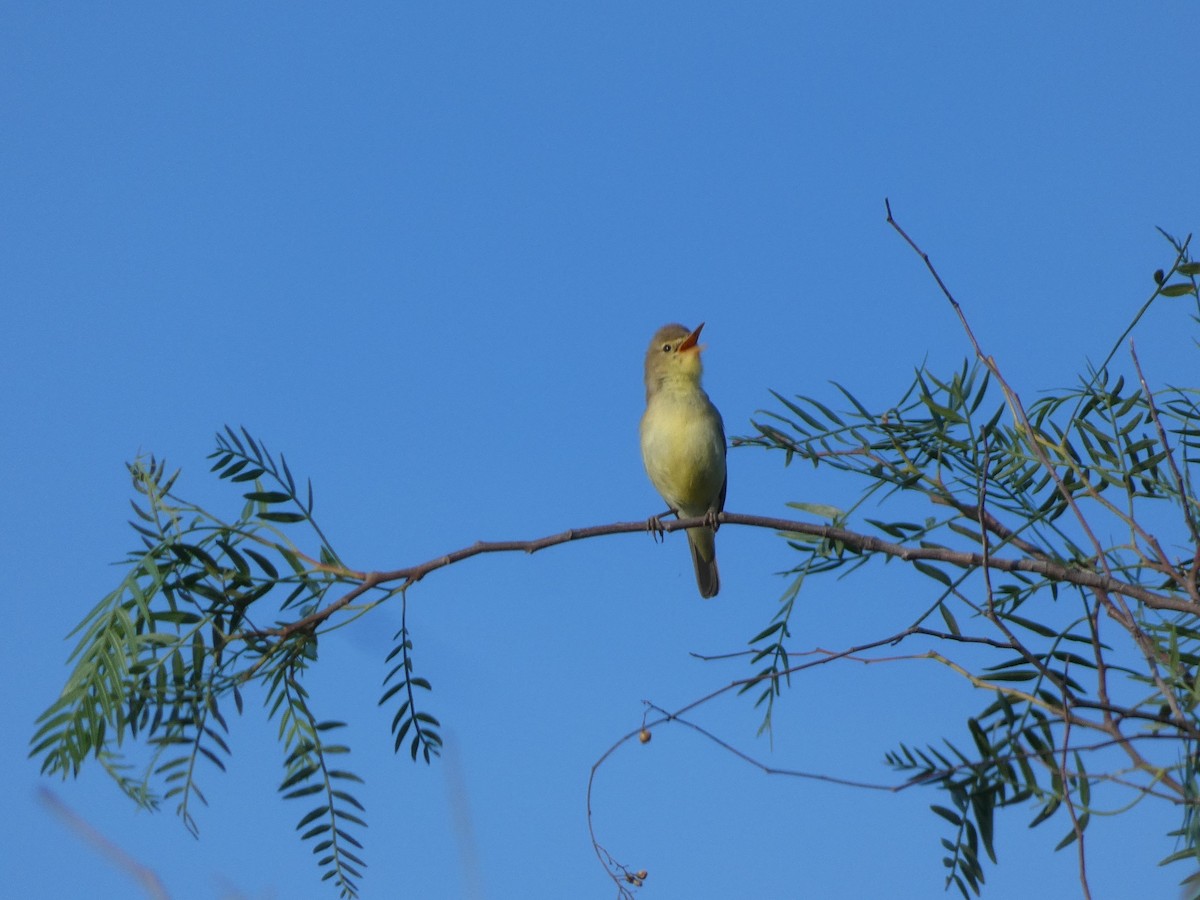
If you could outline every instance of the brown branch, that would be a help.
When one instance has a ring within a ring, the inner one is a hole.
[[[1108,680],[1108,668],[1103,653],[1099,630],[1101,603],[1098,598],[1094,608],[1089,607],[1086,593],[1082,598],[1091,637],[1091,647],[1096,665],[1097,695],[1100,703],[1104,705],[1104,716],[1106,724],[1111,727],[1115,727],[1110,708],[1110,701],[1107,684]]]
[[[1154,592],[1141,586],[1121,581],[1115,577],[1050,560],[986,556],[982,554],[945,548],[917,547],[899,544],[845,529],[788,520],[723,512],[719,517],[719,522],[769,528],[780,531],[821,537],[865,553],[878,553],[906,561],[923,560],[942,562],[964,569],[986,567],[993,570],[1011,572],[1021,571],[1039,574],[1052,580],[1109,591],[1144,603],[1151,608],[1196,614],[1200,612],[1200,607],[1186,600]],[[677,527],[693,527],[704,523],[702,517],[673,523]]]
[[[973,505],[959,500],[951,495],[931,493],[927,495],[933,504],[949,506],[957,511],[966,518],[976,521],[984,529],[999,537],[1002,543],[1010,545],[1030,556],[1041,559],[1051,559],[1050,555],[1034,544],[1020,537],[1015,531],[1004,524],[981,505]]]
[[[865,554],[875,553],[908,561],[935,561],[965,569],[987,568],[994,571],[1035,573],[1052,580],[1100,590],[1130,598],[1155,609],[1198,614],[1200,607],[1187,600],[1153,591],[1108,575],[1047,559],[1001,557],[937,547],[918,547],[895,543],[843,528],[775,517],[723,512],[716,518],[719,524],[739,525],[769,529],[789,534],[817,537]],[[326,606],[294,622],[279,627],[241,632],[230,636],[229,641],[268,637],[285,637],[298,632],[311,631],[371,589],[402,582],[391,590],[405,589],[432,572],[481,554],[503,552],[524,552],[528,554],[569,542],[608,535],[647,532],[646,521],[631,521],[573,529],[531,540],[482,541],[417,565],[376,572],[346,572],[347,577],[362,578],[351,590]],[[662,521],[664,532],[674,532],[706,525],[705,516]]]

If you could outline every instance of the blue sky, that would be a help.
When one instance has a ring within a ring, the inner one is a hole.
[[[1183,235],[1197,227],[1194,10],[1186,3],[1093,6],[940,4],[726,4],[6,4],[0,11],[0,184],[6,213],[0,220],[1,359],[8,650],[1,656],[7,812],[0,825],[12,896],[129,896],[128,879],[74,838],[36,798],[42,785],[163,878],[175,898],[332,896],[293,827],[301,811],[277,799],[281,754],[256,703],[233,723],[231,771],[207,773],[199,842],[171,814],[137,814],[94,768],[72,784],[46,783],[24,753],[33,721],[64,683],[69,630],[121,577],[111,565],[131,544],[125,461],[149,451],[182,468],[181,493],[234,516],[239,498],[206,473],[214,430],[242,424],[314,481],[320,523],[349,564],[373,570],[412,564],[483,539],[530,538],[572,527],[643,518],[659,509],[638,458],[642,352],[657,326],[706,321],[706,387],[736,436],[776,390],[834,399],[833,379],[878,405],[894,400],[917,364],[948,372],[970,349],[917,258],[884,223],[884,196],[954,289],[983,344],[1030,399],[1105,355],[1172,255],[1154,226]],[[730,527],[720,532],[721,596],[697,599],[683,538],[610,537],[535,554],[473,559],[429,577],[409,594],[417,667],[434,685],[430,708],[443,721],[448,758],[426,769],[390,752],[389,713],[375,706],[399,610],[387,607],[324,640],[309,687],[327,717],[346,719],[367,813],[365,897],[612,897],[588,841],[583,796],[591,764],[641,719],[644,699],[674,709],[747,672],[688,656],[738,651],[773,615],[791,552],[770,532]],[[660,729],[648,747],[624,747],[601,770],[594,805],[603,843],[624,862],[650,871],[643,898],[937,896],[943,880],[934,794],[880,795],[760,774],[683,729]],[[806,674],[781,701],[773,744],[755,737],[758,718],[744,698],[714,702],[697,717],[732,744],[775,766],[886,782],[882,755],[897,744],[955,735],[980,698],[948,675],[910,665],[822,669]],[[806,592],[796,651],[847,646],[892,633],[927,604],[930,586],[889,566]],[[1088,836],[1094,897],[1171,896],[1183,869],[1159,869],[1175,813],[1148,807],[1094,825]],[[1065,824],[1027,831],[1024,811],[1002,817],[986,897],[1077,895],[1075,856],[1050,852]],[[788,501],[843,503],[844,487],[756,450],[731,452],[728,510],[783,516]],[[1194,383],[1194,326],[1180,309],[1158,304],[1136,332],[1142,361],[1158,381]]]

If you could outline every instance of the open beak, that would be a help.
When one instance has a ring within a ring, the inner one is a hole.
[[[689,334],[679,346],[678,351],[680,352],[696,348],[698,340],[705,323],[702,322]]]

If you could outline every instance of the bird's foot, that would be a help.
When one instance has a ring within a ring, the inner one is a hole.
[[[715,534],[719,528],[720,522],[719,524],[718,518],[719,512],[714,509],[709,509],[704,516],[704,524],[712,530]]]
[[[656,542],[663,542],[665,539],[665,529],[661,520],[661,517],[656,515],[649,518],[646,525],[647,529],[652,535]]]

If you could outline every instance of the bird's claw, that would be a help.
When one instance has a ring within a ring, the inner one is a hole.
[[[714,535],[718,530],[720,524],[718,520],[718,511],[714,509],[709,509],[704,516],[704,524],[714,532]]]
[[[647,521],[647,529],[652,535],[656,542],[663,542],[665,539],[665,529],[659,516],[652,516]]]

